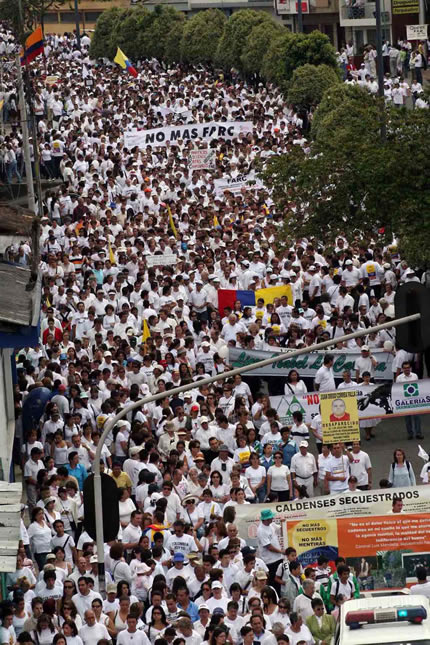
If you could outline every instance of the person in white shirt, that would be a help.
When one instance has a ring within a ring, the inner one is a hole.
[[[412,595],[414,594],[423,595],[430,599],[430,583],[427,579],[427,568],[424,566],[417,566],[415,572],[417,579],[417,584],[412,585],[410,588],[410,594]]]
[[[83,645],[97,645],[100,639],[112,640],[105,625],[101,623],[97,623],[94,611],[90,608],[84,612],[83,618],[85,618],[85,623],[79,631],[79,635],[83,642]],[[98,593],[97,596],[101,599]],[[145,642],[144,645],[148,645]]]
[[[137,629],[137,617],[130,615],[127,618],[127,629],[120,631],[117,637],[116,641],[117,645],[150,645],[150,641],[145,633],[142,629]]]
[[[299,453],[294,454],[291,460],[291,472],[294,483],[297,487],[305,486],[307,492],[310,498],[314,496],[314,488],[317,484],[318,471],[315,458],[312,454],[308,452],[308,441],[304,440],[299,443]]]
[[[313,615],[312,599],[317,598],[322,601],[320,594],[315,591],[315,582],[311,579],[305,579],[302,584],[303,594],[300,594],[295,598],[293,606],[293,611],[298,613],[301,617],[304,622],[306,622],[307,618]]]
[[[288,636],[290,645],[295,645],[300,642],[306,643],[306,645],[314,645],[315,641],[308,627],[304,625],[301,616],[297,612],[293,611],[290,615],[291,624],[286,631],[286,635]]]
[[[96,598],[102,599],[100,594],[90,589],[87,579],[82,575],[78,580],[78,594],[73,595],[72,599],[75,606],[81,618],[84,618],[87,611],[91,609],[91,604],[93,599]]]
[[[421,419],[420,415],[410,414],[405,417],[405,422],[408,435],[408,439],[413,439],[414,436],[419,439],[423,439],[421,427]],[[405,360],[402,364],[402,373],[397,376],[396,383],[418,382],[418,375],[412,372],[411,363]]]
[[[315,391],[327,392],[336,390],[334,376],[332,366],[333,368],[334,359],[333,355],[329,354],[325,354],[323,362],[323,366],[318,369],[316,373],[314,383]]]
[[[271,509],[263,509],[260,514],[260,523],[257,530],[258,550],[259,555],[268,568],[268,584],[273,585],[275,578],[277,569],[279,565],[283,560],[283,551],[281,548],[277,531],[273,523],[275,515]]]
[[[349,461],[347,456],[343,454],[343,444],[337,443],[332,446],[332,456],[328,461],[326,465],[326,483],[328,483],[330,494],[337,494],[348,490],[348,479],[350,475]]]
[[[357,487],[361,490],[369,490],[372,486],[372,468],[370,459],[368,454],[361,450],[361,445],[359,441],[354,441],[352,444],[352,451],[346,449],[346,454],[350,463],[350,475],[357,477]]]

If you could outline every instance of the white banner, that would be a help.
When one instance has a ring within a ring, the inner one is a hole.
[[[427,40],[428,26],[426,23],[421,25],[406,25],[406,40]]]
[[[222,195],[224,191],[228,191],[234,194],[240,193],[241,189],[245,188],[248,190],[260,190],[265,188],[263,183],[252,173],[245,175],[239,175],[233,178],[225,177],[221,179],[216,179],[214,182],[216,195]]]
[[[199,123],[189,125],[173,126],[148,130],[139,130],[135,129],[124,133],[124,145],[129,149],[136,147],[145,148],[148,146],[165,147],[168,141],[171,145],[175,145],[178,140],[188,141],[198,139],[202,139],[206,141],[216,138],[222,138],[228,140],[236,138],[241,134],[245,135],[252,132],[253,126],[252,122],[232,122],[222,122]]]
[[[214,170],[216,167],[216,149],[195,149],[190,152],[188,161],[190,166],[191,170],[198,170],[205,169]]]
[[[162,254],[160,255],[153,255],[145,257],[146,263],[148,267],[157,266],[166,266],[175,265],[178,261],[178,256],[174,254]]]
[[[316,372],[323,364],[325,352],[314,352],[301,356],[289,358],[288,351],[269,352],[257,350],[245,350],[229,347],[229,363],[234,368],[250,365],[257,362],[279,354],[279,361],[275,362],[270,365],[249,372],[249,376],[286,376],[291,369],[296,369],[302,377],[315,377]],[[340,378],[343,370],[348,369],[354,374],[355,362],[360,356],[360,352],[342,351],[331,351],[334,357],[333,372],[335,377]],[[377,362],[374,376],[376,380],[392,380],[392,367],[393,355],[383,351],[371,350]]]
[[[372,418],[380,418],[430,413],[430,379],[425,379],[417,382],[399,383],[390,384],[390,383],[366,385],[357,385],[351,388],[357,392],[358,415],[360,420]],[[288,426],[293,423],[292,414],[296,411],[302,411],[305,423],[311,423],[312,419],[319,413],[319,392],[309,392],[305,394],[278,396],[270,396],[271,407],[277,410],[281,423]]]
[[[337,495],[330,495],[287,502],[281,502],[262,504],[236,505],[235,510],[236,515],[235,522],[238,527],[240,537],[246,540],[248,545],[257,545],[256,534],[260,519],[260,513],[263,508],[272,510],[275,515],[275,522],[280,523],[307,520],[311,521],[322,519],[327,520],[348,517],[381,516],[391,513],[393,496],[401,498],[404,504],[402,514],[426,514],[430,512],[430,485],[417,487],[382,489],[366,491],[347,492]]]

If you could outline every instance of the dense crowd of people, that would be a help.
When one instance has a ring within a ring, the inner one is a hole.
[[[90,61],[86,36],[79,52],[72,37],[46,36],[45,55],[31,64],[42,173],[63,183],[45,195],[40,240],[43,295],[39,346],[18,351],[15,402],[18,414],[31,391],[41,386],[51,392],[39,423],[22,437],[21,463],[26,493],[16,571],[7,576],[11,603],[3,607],[1,644],[104,645],[111,641],[123,645],[224,645],[272,645],[329,643],[343,602],[358,595],[370,571],[352,571],[342,557],[331,563],[322,555],[313,566],[302,567],[294,547],[285,548],[270,507],[260,506],[256,550],[240,536],[235,522],[237,506],[372,488],[371,460],[359,443],[324,445],[319,415],[309,426],[297,411],[292,425],[283,426],[266,390],[238,376],[199,386],[199,380],[229,371],[228,347],[269,350],[305,347],[331,338],[337,351],[359,351],[354,373],[345,370],[340,386],[332,374],[333,356],[328,352],[312,386],[321,392],[372,382],[379,348],[393,354],[393,379],[414,380],[422,367],[419,357],[395,350],[395,328],[344,343],[335,340],[345,333],[393,319],[396,286],[422,278],[398,256],[396,245],[384,247],[375,240],[366,243],[340,235],[333,246],[292,236],[281,249],[274,244],[283,219],[271,196],[271,186],[218,195],[213,180],[247,175],[272,156],[306,143],[300,117],[275,87],[251,86],[238,78],[227,81],[203,67],[163,69],[156,61],[137,62],[137,80],[110,63]],[[94,466],[96,449],[106,423],[128,404],[154,393],[166,393],[158,402],[137,407],[115,426],[102,451],[101,468],[116,484],[120,523],[117,539],[105,545],[106,599],[99,592],[96,545],[84,527],[83,485]],[[126,130],[226,120],[253,122],[253,132],[233,139],[178,141],[173,146],[126,149],[122,135]],[[254,291],[271,286],[290,286],[292,295],[243,307],[240,301],[219,312],[218,289]],[[13,113],[14,76],[12,70],[4,75],[11,130],[3,137],[3,146],[18,155],[23,141]],[[413,471],[403,452],[398,450],[383,487],[415,484]],[[195,147],[216,149],[216,170],[189,170],[189,151]],[[27,265],[32,250],[26,240],[7,249],[10,261]],[[304,393],[309,388],[296,369],[286,377],[285,393]],[[195,382],[195,389],[170,397],[171,388]],[[421,438],[420,422],[408,420],[408,435]],[[364,426],[368,440],[373,437],[374,421]]]

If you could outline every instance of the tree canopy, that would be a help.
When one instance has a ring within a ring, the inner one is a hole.
[[[211,9],[199,12],[187,20],[184,27],[180,50],[183,61],[195,64],[204,63],[214,63],[215,57],[219,41],[224,32],[225,26],[227,19],[224,13],[218,9]]]
[[[295,70],[289,87],[287,96],[288,102],[293,104],[300,108],[308,110],[313,106],[318,105],[321,101],[325,91],[330,88],[340,84],[340,77],[336,70],[324,64],[318,65],[305,64]]]
[[[284,225],[278,241],[283,242],[299,236],[324,237],[325,242],[333,241],[340,232],[348,237],[371,238],[390,244],[394,236],[398,241],[405,259],[416,265],[430,264],[430,222],[424,215],[430,205],[430,187],[425,178],[430,170],[430,121],[425,110],[403,110],[389,109],[384,112],[378,98],[357,87],[340,85],[328,90],[316,112],[312,126],[312,139],[306,150],[296,144],[287,155],[276,157],[269,161],[265,177],[274,184],[274,198],[278,207],[285,213]],[[381,117],[387,122],[387,138],[383,142],[380,137]]]
[[[227,19],[224,13],[217,8],[201,11],[186,20],[184,14],[170,6],[158,5],[152,11],[139,5],[131,8],[107,10],[98,19],[92,41],[90,55],[95,58],[106,57],[113,58],[118,46],[132,59],[152,57],[167,63],[211,64],[229,72],[233,68],[252,80],[265,80],[274,83],[287,93],[295,69],[307,64],[318,66],[323,65],[334,69],[338,68],[335,52],[327,36],[318,32],[304,35],[291,32],[265,12],[248,9],[237,10]],[[334,76],[321,71],[315,91],[318,101],[330,77],[335,80]],[[50,2],[63,0],[25,0],[29,2]]]

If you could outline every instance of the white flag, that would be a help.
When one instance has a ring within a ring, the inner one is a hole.
[[[87,67],[85,66],[87,65],[83,65],[82,70],[82,77],[84,80],[90,75]]]
[[[426,463],[429,461],[429,456],[427,452],[420,446],[422,445],[418,445],[418,456],[423,459]]]

